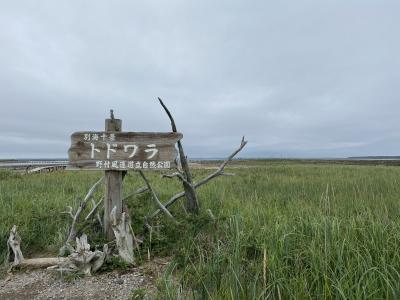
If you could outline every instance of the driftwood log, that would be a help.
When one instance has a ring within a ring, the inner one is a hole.
[[[103,248],[103,251],[96,250],[91,252],[90,245],[87,240],[87,237],[84,233],[80,238],[76,238],[76,247],[68,257],[55,257],[39,258],[25,259],[20,248],[21,244],[21,239],[17,232],[17,228],[14,224],[10,232],[10,236],[7,242],[9,249],[7,260],[11,265],[11,268],[47,268],[48,270],[66,273],[81,273],[86,275],[90,275],[98,270],[103,264],[107,255],[108,249],[107,243]]]
[[[100,269],[104,262],[107,255],[109,245],[105,244],[102,251],[97,250],[93,251],[90,250],[90,244],[88,243],[86,234],[82,234],[81,238],[76,238],[76,249],[66,258],[62,261],[53,266],[46,268],[50,271],[54,271],[62,273],[78,273],[90,276],[93,273]]]
[[[21,239],[17,231],[17,227],[15,224],[10,231],[10,235],[7,242],[7,246],[8,248],[6,262],[10,264],[10,270],[15,267],[24,268],[44,268],[65,262],[66,258],[57,257],[45,258],[39,258],[25,259],[20,248],[21,244]]]
[[[134,239],[133,234],[131,230],[130,219],[129,215],[125,212],[123,212],[120,219],[117,219],[117,216],[116,212],[117,208],[115,206],[111,212],[110,217],[112,228],[116,241],[119,257],[127,263],[132,264],[134,263],[134,242],[133,244]]]
[[[7,253],[6,262],[12,262],[12,266],[15,266],[20,264],[24,259],[22,252],[20,248],[21,243],[21,239],[18,233],[17,232],[17,227],[15,224],[10,231],[10,235],[7,241]]]

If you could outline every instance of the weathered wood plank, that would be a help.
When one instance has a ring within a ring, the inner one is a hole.
[[[168,169],[175,166],[175,159],[177,155],[177,151],[175,147],[176,142],[182,138],[182,134],[171,132],[166,133],[128,132],[118,132],[114,131],[110,132],[77,132],[72,134],[71,139],[71,146],[68,152],[69,156],[70,165],[74,167],[86,169],[122,170],[139,169]]]
[[[105,171],[105,197],[106,201],[104,202],[105,212],[103,217],[104,229],[106,235],[109,240],[114,239],[114,233],[112,227],[112,221],[110,218],[111,211],[115,208],[115,214],[117,219],[119,220],[123,211],[122,202],[122,185],[123,177],[121,171]]]
[[[123,177],[122,172],[118,171],[105,171],[105,201],[104,203],[105,207],[103,219],[104,228],[104,232],[108,240],[110,241],[114,239],[114,234],[112,226],[112,221],[110,218],[111,211],[115,208],[115,217],[119,220],[121,217],[123,208],[122,207],[122,185]],[[103,133],[105,137],[109,137],[112,135],[108,131],[114,131],[114,139],[116,134],[122,130],[122,120],[113,118],[113,113],[111,113],[112,119],[105,119],[105,128],[106,132]],[[73,135],[72,139],[74,139],[74,133]],[[89,137],[90,140],[90,134]]]

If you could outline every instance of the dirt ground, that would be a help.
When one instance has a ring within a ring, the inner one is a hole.
[[[168,259],[156,259],[143,265],[124,272],[111,272],[94,275],[90,277],[80,278],[62,277],[56,274],[52,274],[45,270],[18,271],[8,275],[5,279],[0,280],[0,299],[4,300],[53,299],[72,299],[76,300],[93,299],[116,299],[120,300],[131,299],[152,299],[156,293],[155,281],[161,275],[168,263]],[[137,298],[132,298],[133,295],[137,295]]]

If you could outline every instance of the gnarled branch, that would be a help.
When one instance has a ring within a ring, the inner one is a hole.
[[[139,172],[139,173],[143,179],[148,188],[152,194],[152,197],[159,208],[172,220],[176,223],[178,223],[169,211],[161,202],[147,179],[144,174],[140,169]]]
[[[195,184],[195,188],[196,187],[200,186],[206,183],[216,177],[224,174],[224,169],[227,164],[244,148],[247,143],[248,142],[244,140],[244,137],[242,137],[241,143],[238,149],[233,152],[219,167],[216,171],[206,177]]]
[[[96,213],[96,215],[99,219],[100,218],[98,211],[99,205],[103,202],[104,198],[103,196],[99,201],[99,202],[96,203],[92,197],[92,201],[93,207],[92,209],[85,218],[85,222],[86,221],[90,220]],[[99,220],[101,225],[102,225],[101,218],[100,220]]]
[[[163,178],[171,178],[169,179],[176,177],[180,179],[181,181],[187,183],[185,184],[190,184],[186,179],[182,173],[178,172],[173,172],[175,173],[167,174],[162,175]]]
[[[76,238],[76,247],[68,257],[56,262],[54,266],[47,268],[47,270],[52,271],[67,273],[73,273],[80,272],[86,275],[90,275],[100,269],[104,262],[107,255],[108,250],[108,246],[106,243],[103,247],[103,251],[95,250],[94,252],[90,250],[90,244],[88,243],[86,234],[82,234],[81,238]]]
[[[242,137],[241,143],[239,147],[230,155],[228,157],[219,167],[216,171],[207,176],[201,180],[193,184],[193,186],[195,189],[205,184],[211,180],[219,176],[228,174],[230,173],[224,173],[224,169],[229,162],[245,147],[247,143],[248,142],[244,140],[244,137]],[[180,192],[170,198],[168,202],[164,204],[164,207],[168,207],[184,196],[185,196],[185,192]],[[158,215],[161,211],[159,208],[146,218],[148,220]]]
[[[130,198],[131,197],[144,193],[150,190],[147,188],[149,187],[145,186],[140,188],[139,188],[135,191],[131,193],[122,199],[122,201],[124,201]]]

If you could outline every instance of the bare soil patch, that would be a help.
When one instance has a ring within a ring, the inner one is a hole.
[[[61,277],[44,270],[21,271],[12,273],[4,279],[0,281],[0,299],[6,300],[51,299],[72,299],[76,300],[93,299],[116,299],[120,300],[131,299],[132,295],[137,292],[144,295],[144,299],[152,299],[156,293],[155,280],[163,273],[168,262],[168,259],[156,259],[143,265],[124,272],[119,272],[115,271],[82,278]]]

